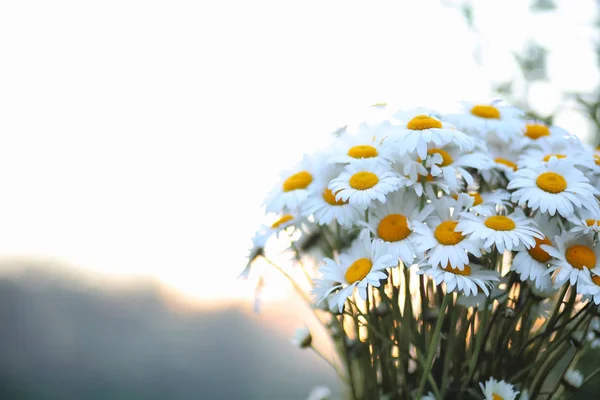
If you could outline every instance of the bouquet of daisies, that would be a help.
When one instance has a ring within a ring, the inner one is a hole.
[[[260,268],[274,268],[284,275],[328,332],[337,356],[331,360],[313,342],[310,330],[300,329],[293,341],[300,347],[314,350],[333,366],[346,386],[348,399],[481,399],[496,400],[565,398],[594,378],[599,369],[584,376],[577,369],[578,360],[589,350],[599,346],[600,246],[597,242],[600,223],[600,153],[563,129],[525,118],[522,111],[499,103],[466,105],[463,114],[443,114],[426,109],[388,112],[377,122],[337,131],[328,147],[308,156],[285,174],[264,203],[274,222],[261,228],[254,238],[248,265],[242,275],[260,274]],[[276,263],[265,247],[271,239],[285,245],[286,265]]]

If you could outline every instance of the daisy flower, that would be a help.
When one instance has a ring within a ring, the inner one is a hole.
[[[321,292],[321,300],[325,299],[327,295],[339,289],[331,298],[330,308],[334,304],[341,313],[345,302],[352,295],[355,288],[358,288],[358,293],[363,300],[366,299],[368,285],[380,287],[380,280],[387,278],[385,270],[386,269],[397,265],[397,260],[389,254],[385,254],[371,246],[370,236],[363,234],[353,242],[347,253],[340,254],[339,259],[339,263],[331,259],[327,258],[324,260],[325,264],[321,266],[320,270],[322,273],[324,281],[335,282],[325,293]]]
[[[522,125],[520,118],[524,112],[514,107],[508,106],[501,106],[496,102],[491,104],[464,103],[466,113],[445,115],[444,118],[457,127],[467,133],[476,135],[489,141],[500,141],[506,143],[515,138],[519,131]]]
[[[574,211],[574,207],[583,207],[590,210],[599,210],[598,202],[594,196],[598,191],[589,184],[587,179],[582,172],[575,168],[571,162],[553,157],[544,165],[533,168],[525,168],[518,170],[508,184],[508,189],[516,189],[512,195],[512,201],[517,202],[522,207],[526,206],[534,210],[553,215],[557,213],[566,218],[571,217]]]
[[[262,225],[259,232],[267,238],[265,240],[269,238],[273,235],[279,238],[279,234],[283,231],[285,231],[289,228],[295,229],[300,227],[304,220],[301,216],[294,214],[281,214],[269,225]]]
[[[281,182],[272,190],[265,201],[266,211],[278,213],[286,210],[295,211],[301,203],[308,197],[310,189],[315,177],[319,175],[319,168],[315,160],[306,158],[292,170],[283,173]]]
[[[426,158],[428,145],[435,147],[440,147],[448,143],[452,142],[460,149],[464,151],[471,151],[475,146],[475,140],[462,132],[434,117],[432,113],[415,115],[411,112],[403,114],[397,114],[396,117],[404,122],[405,126],[399,126],[397,131],[391,141],[390,145],[392,149],[400,155],[416,153],[422,159]]]
[[[467,185],[474,185],[474,178],[466,168],[470,168],[478,170],[489,169],[492,161],[484,151],[474,151],[468,152],[463,150],[458,146],[453,143],[449,143],[439,147],[432,147],[431,145],[427,151],[427,157],[425,161],[425,166],[430,169],[432,177],[443,176],[444,181],[452,191],[460,187],[458,179],[461,178],[465,181]]]
[[[596,211],[591,211],[583,209],[578,209],[572,217],[568,218],[569,222],[573,225],[569,232],[587,234],[590,232],[598,233],[600,230],[600,212]]]
[[[535,237],[535,245],[529,248],[519,248],[515,256],[511,265],[511,269],[519,274],[521,281],[531,280],[538,289],[548,289],[551,285],[551,277],[546,273],[550,261],[552,257],[546,251],[541,248],[542,245],[553,246],[551,239],[560,233],[561,229],[558,224],[558,218],[552,218],[546,214],[537,214],[534,219],[543,235],[543,238]]]
[[[358,159],[387,160],[385,156],[386,151],[381,139],[377,138],[376,133],[382,134],[372,127],[362,127],[361,131],[356,135],[345,135],[334,142],[333,149],[327,158],[327,162],[348,164]]]
[[[422,252],[427,252],[426,260],[435,267],[439,265],[447,266],[448,262],[452,268],[460,268],[469,263],[468,252],[477,257],[481,257],[480,245],[480,241],[467,238],[463,233],[457,230],[458,220],[458,215],[465,206],[464,197],[459,196],[457,201],[450,198],[444,198],[433,203],[437,213],[426,221],[427,225],[418,221],[414,222],[415,241],[417,251]]]
[[[557,139],[550,139],[544,142],[538,143],[527,150],[519,157],[518,162],[519,167],[528,167],[542,165],[548,162],[551,158],[564,159],[571,161],[576,166],[584,167],[588,169],[592,169],[594,165],[594,161],[591,153],[587,151],[579,139],[576,136],[570,135],[563,138]]]
[[[551,126],[540,120],[528,120],[523,122],[519,130],[520,136],[516,137],[514,141],[516,146],[515,147],[519,149],[533,145],[538,145],[552,138],[555,138],[560,140],[564,140],[570,135],[565,129],[555,126]]]
[[[297,328],[292,338],[290,339],[291,343],[300,348],[306,348],[311,346],[312,340],[312,335],[307,327]]]
[[[541,244],[541,248],[554,258],[549,261],[551,265],[548,272],[558,271],[555,278],[555,283],[558,287],[568,281],[574,286],[578,281],[582,274],[585,274],[584,269],[592,269],[600,266],[600,246],[594,246],[592,235],[575,235],[571,233],[565,232],[559,236],[555,236],[554,240],[556,247]]]
[[[339,311],[335,302],[334,303],[334,298],[336,293],[332,293],[331,288],[337,285],[338,283],[334,281],[328,279],[318,278],[314,278],[313,281],[313,287],[312,292],[314,304],[313,302],[312,307],[316,308],[326,311],[328,310],[334,313],[340,312]]]
[[[586,270],[580,275],[580,279],[577,287],[578,293],[588,296],[593,300],[596,305],[600,305],[600,268],[596,267],[588,271]]]
[[[535,244],[535,238],[543,238],[542,233],[535,227],[535,223],[532,219],[525,217],[521,210],[516,210],[515,212],[506,216],[502,215],[478,216],[468,212],[461,213],[461,219],[457,226],[457,230],[462,232],[463,235],[468,235],[471,240],[479,240],[484,241],[483,248],[488,252],[494,244],[501,255],[506,250],[511,251],[522,244],[527,248],[532,248]]]
[[[368,223],[365,224],[373,236],[373,247],[385,254],[390,254],[396,259],[400,258],[406,265],[411,265],[413,262],[417,253],[415,246],[415,236],[412,229],[413,221],[423,221],[432,212],[433,208],[430,204],[421,211],[419,211],[419,200],[416,195],[403,189],[402,191],[392,193],[388,198],[386,204],[380,204],[370,211]],[[417,256],[422,258],[422,254]]]
[[[487,169],[484,169],[480,171],[481,176],[485,182],[495,186],[505,186],[506,179],[510,180],[518,168],[518,154],[507,145],[501,143],[499,144],[487,143],[487,152],[492,161]]]
[[[269,237],[268,235],[261,231],[256,232],[252,239],[252,246],[249,251],[248,261],[244,269],[237,278],[239,279],[248,279],[253,261],[257,258],[264,254],[264,248]]]
[[[470,206],[470,211],[477,214],[489,215],[494,214],[502,210],[506,210],[509,205],[510,207],[510,193],[501,189],[497,189],[492,192],[487,192],[469,191],[464,193],[472,198],[472,203]],[[455,195],[453,197],[455,198],[459,195]]]
[[[353,205],[349,204],[348,200],[336,199],[335,195],[328,186],[332,178],[338,175],[334,173],[332,174],[326,174],[324,178],[318,178],[312,187],[309,195],[302,205],[300,212],[306,217],[313,215],[316,223],[320,225],[327,225],[336,220],[343,228],[349,228],[356,222],[362,218],[364,214],[364,208],[359,208]]]
[[[499,381],[491,377],[489,380],[484,383],[479,383],[480,387],[484,394],[486,400],[515,400],[519,392],[514,390],[514,386],[502,380]]]
[[[392,168],[397,171],[400,175],[406,178],[404,185],[413,189],[419,198],[425,194],[431,198],[437,198],[437,194],[440,190],[447,194],[450,193],[450,189],[444,180],[442,175],[435,177],[429,173],[428,169],[423,166],[422,161],[418,161],[416,155],[404,155],[399,161],[392,164]]]
[[[372,160],[357,160],[346,166],[338,178],[333,179],[329,184],[328,188],[335,193],[335,199],[338,201],[347,201],[352,205],[362,208],[366,208],[372,201],[376,199],[383,203],[386,203],[386,195],[407,182],[407,179],[402,177],[394,171],[387,164]]]
[[[487,296],[489,296],[489,289],[494,281],[499,281],[498,275],[495,271],[485,270],[482,266],[475,264],[463,265],[459,268],[454,268],[448,264],[444,267],[424,267],[417,271],[417,274],[425,274],[432,278],[437,286],[445,282],[447,292],[457,291],[468,296],[476,296],[481,290]]]

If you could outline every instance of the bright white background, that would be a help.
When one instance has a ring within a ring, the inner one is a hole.
[[[381,2],[324,1],[104,1],[13,1],[0,3],[0,255],[60,260],[84,268],[129,275],[150,275],[202,299],[249,293],[230,283],[242,268],[252,233],[262,220],[261,202],[280,172],[324,141],[328,132],[356,117],[371,103],[386,101],[408,106],[449,107],[459,100],[490,100],[490,81],[510,77],[516,72],[510,51],[521,49],[526,36],[533,36],[551,48],[550,82],[533,87],[540,108],[552,108],[558,100],[558,90],[592,88],[598,80],[591,44],[594,1],[563,2],[559,15],[530,18],[525,0],[479,2],[478,22],[485,27],[480,40],[469,32],[459,11],[433,0]],[[578,133],[585,134],[586,124],[576,114],[567,112],[559,122]],[[479,67],[471,57],[477,43],[485,49],[484,67]]]

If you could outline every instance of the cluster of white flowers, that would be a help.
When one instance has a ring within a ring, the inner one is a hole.
[[[392,113],[375,124],[362,124],[352,133],[343,130],[329,147],[311,156],[283,175],[265,203],[268,212],[278,214],[271,225],[263,227],[258,237],[263,245],[268,237],[286,229],[309,231],[311,224],[322,225],[333,235],[340,232],[359,232],[351,246],[323,262],[315,293],[320,300],[327,299],[331,309],[341,311],[356,287],[364,300],[368,285],[376,287],[388,276],[388,269],[403,265],[431,278],[438,284],[445,283],[446,290],[473,297],[481,292],[487,295],[501,277],[502,269],[485,267],[476,262],[485,254],[511,254],[510,268],[536,288],[546,292],[567,282],[600,305],[600,246],[595,246],[600,223],[600,210],[597,187],[600,182],[600,153],[564,130],[537,120],[528,120],[517,108],[493,104],[467,104],[464,113],[443,115],[425,108]]]
[[[255,234],[248,264],[240,276],[249,277],[253,260],[261,256],[285,275],[326,328],[346,365],[343,370],[321,353],[306,328],[298,331],[292,342],[302,348],[310,348],[331,364],[350,387],[354,398],[376,398],[381,393],[400,393],[411,398],[444,398],[449,392],[464,394],[488,376],[508,377],[507,381],[491,379],[480,384],[486,399],[509,399],[522,398],[538,398],[549,374],[547,369],[570,343],[577,347],[577,352],[600,346],[597,332],[600,297],[600,190],[600,150],[586,145],[574,135],[539,120],[531,120],[516,108],[495,103],[466,105],[463,114],[443,114],[426,109],[390,112],[374,123],[338,130],[327,148],[306,157],[283,176],[264,202],[271,221]],[[307,279],[300,286],[286,269],[269,260],[265,247],[272,237],[286,238],[295,265],[301,266]],[[583,385],[581,374],[565,369],[554,386],[571,391]],[[365,367],[363,373],[351,374],[354,363]],[[356,350],[366,341],[368,351]],[[451,371],[467,371],[463,376]]]

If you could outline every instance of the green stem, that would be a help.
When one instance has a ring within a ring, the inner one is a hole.
[[[468,385],[472,378],[475,371],[478,359],[484,340],[483,330],[486,326],[488,321],[489,311],[489,299],[484,305],[483,315],[482,319],[478,328],[478,333],[475,338],[474,352],[470,361],[468,373],[466,378],[461,387],[460,393],[462,394],[467,388]]]
[[[416,398],[419,399],[422,397],[424,391],[427,378],[431,371],[433,364],[433,360],[439,343],[441,330],[445,315],[445,311],[452,297],[452,294],[446,294],[441,305],[431,341],[429,347],[426,361],[425,362],[424,370],[419,385]]]
[[[442,393],[442,398],[445,394],[447,389],[450,369],[450,367],[456,346],[454,342],[458,340],[461,340],[462,336],[458,336],[458,334],[456,331],[456,327],[461,311],[458,306],[454,306],[452,311],[449,330],[448,335],[448,344],[446,348],[446,353],[444,356],[444,361],[442,377],[441,389]],[[462,326],[461,329],[462,332]]]

